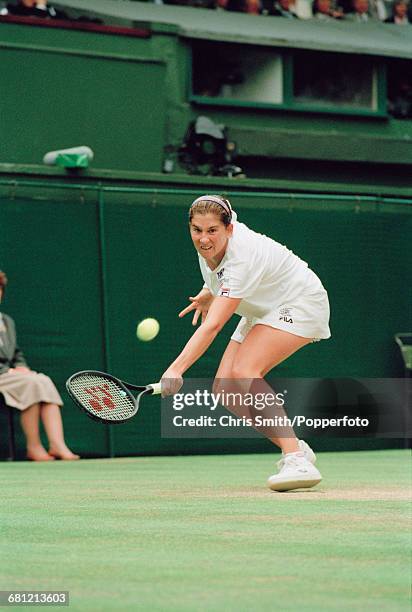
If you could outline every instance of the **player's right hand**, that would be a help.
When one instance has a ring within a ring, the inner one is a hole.
[[[203,323],[206,318],[209,309],[214,297],[209,290],[204,288],[195,296],[189,298],[191,304],[184,309],[179,313],[179,317],[181,318],[191,311],[195,311],[193,317],[192,321],[192,325],[196,325],[200,316],[201,316],[201,323]]]
[[[171,365],[164,373],[161,378],[161,394],[162,398],[173,395],[179,391],[183,384],[183,379],[179,372],[175,370]]]

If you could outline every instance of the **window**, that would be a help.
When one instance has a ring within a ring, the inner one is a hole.
[[[215,101],[222,100],[255,104],[281,104],[283,100],[283,67],[282,56],[274,50],[263,47],[253,47],[245,45],[201,41],[193,44],[192,89],[194,96],[213,98]]]
[[[386,117],[386,82],[385,61],[381,58],[350,54],[258,46],[210,41],[192,41],[191,101],[201,104],[250,107],[268,109],[282,109],[287,111],[381,116]]]
[[[327,108],[354,109],[378,111],[378,89],[377,85],[378,77],[377,68],[373,59],[361,56],[357,57],[346,54],[324,53],[305,51],[294,53],[293,86],[293,98],[295,103],[302,104],[306,107],[312,106],[318,109]]]

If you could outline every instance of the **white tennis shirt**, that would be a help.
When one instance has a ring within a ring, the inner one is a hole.
[[[233,219],[233,235],[229,240],[226,252],[218,267],[214,271],[209,268],[204,258],[199,253],[199,263],[205,285],[214,296],[223,296],[242,299],[235,313],[248,318],[261,317],[283,304],[292,302],[302,294],[303,290],[311,290],[311,283],[314,290],[318,289],[320,282],[317,276],[308,268],[308,264],[297,256],[285,246],[264,235],[251,230],[244,224]]]

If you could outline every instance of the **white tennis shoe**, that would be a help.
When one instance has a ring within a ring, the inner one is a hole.
[[[309,488],[315,486],[323,479],[318,469],[307,459],[303,456],[299,456],[295,454],[288,454],[284,456],[282,465],[279,473],[269,477],[267,483],[269,488],[275,491],[284,491],[301,488]]]
[[[316,462],[316,456],[314,452],[308,444],[303,440],[298,440],[298,442],[299,450],[304,453],[304,456],[310,463],[315,464]],[[284,461],[285,456],[282,452],[282,457],[276,464],[279,471],[282,469]]]

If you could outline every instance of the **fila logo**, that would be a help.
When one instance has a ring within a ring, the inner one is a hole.
[[[280,315],[279,320],[288,323],[293,323],[293,320],[291,314],[291,310],[293,309],[286,307],[285,307],[280,310]]]
[[[221,296],[225,297],[229,297],[230,291],[230,289],[228,288],[221,288],[220,293]]]

